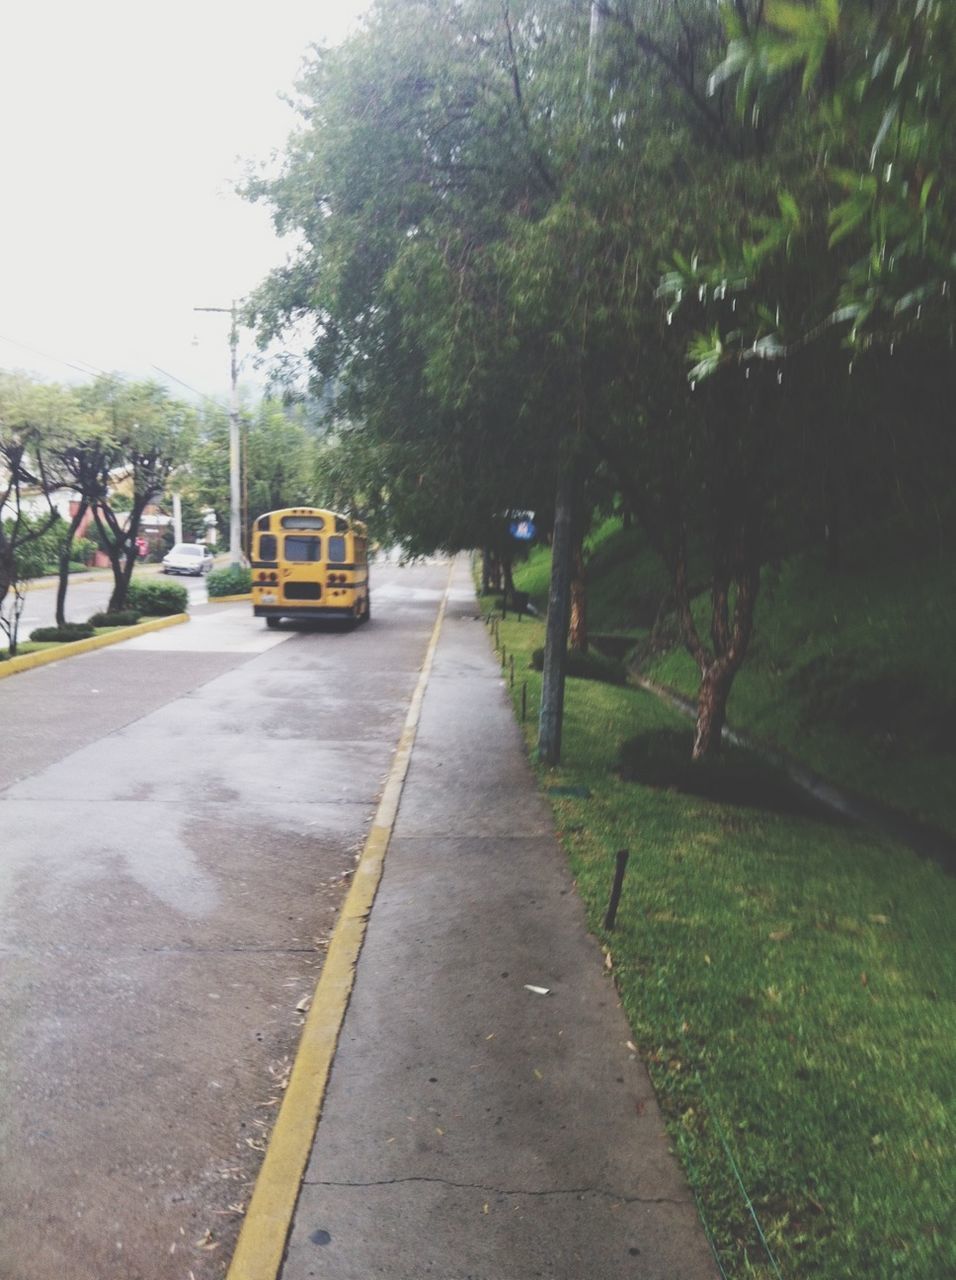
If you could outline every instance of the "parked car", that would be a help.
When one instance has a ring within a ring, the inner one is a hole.
[[[212,552],[207,546],[200,544],[181,543],[176,545],[162,558],[163,574],[182,574],[200,576],[211,569],[214,563]]]

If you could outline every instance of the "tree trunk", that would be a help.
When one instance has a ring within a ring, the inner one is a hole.
[[[507,604],[513,605],[515,589],[513,577],[513,562],[510,555],[506,554],[502,557],[503,581],[503,588],[504,598]]]
[[[486,595],[490,594],[492,590],[491,579],[492,574],[491,559],[491,553],[486,546],[482,551],[482,595]]]
[[[560,764],[567,643],[570,606],[570,582],[573,553],[573,527],[576,490],[576,479],[572,462],[565,461],[559,466],[552,545],[552,558],[539,716],[538,751],[541,762],[552,766]]]
[[[580,652],[587,652],[589,643],[587,619],[587,575],[583,545],[579,539],[576,543],[573,553],[570,604],[570,618],[569,647]]]
[[[65,610],[65,603],[68,585],[70,556],[76,532],[87,511],[88,503],[84,500],[79,503],[77,510],[71,520],[59,557],[59,578],[56,602],[56,625],[62,627],[66,625]]]
[[[722,734],[726,720],[726,707],[734,673],[725,663],[717,661],[703,672],[698,692],[698,708],[692,759],[698,761],[719,753],[722,741]]]

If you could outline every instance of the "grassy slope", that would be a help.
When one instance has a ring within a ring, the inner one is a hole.
[[[953,1102],[956,976],[950,929],[956,889],[943,873],[897,847],[846,826],[721,805],[620,780],[614,771],[618,746],[626,737],[682,723],[670,709],[640,691],[570,679],[567,689],[564,762],[558,771],[539,771],[545,785],[587,785],[590,799],[552,795],[555,816],[594,929],[612,951],[616,981],[678,1149],[727,1273],[736,1278],[773,1275],[732,1170],[735,1161],[784,1275],[795,1278],[914,1280],[950,1274],[956,1263],[948,1223],[947,1189],[956,1177]],[[541,624],[508,622],[501,625],[501,638],[517,658],[516,702],[526,679],[529,699],[528,740],[532,744],[541,677],[525,669],[527,656],[541,640]],[[633,850],[616,932],[604,936],[601,926],[617,848]],[[519,585],[534,590],[534,560]]]
[[[827,575],[816,557],[805,555],[786,562],[778,576],[765,574],[752,648],[734,684],[728,710],[730,723],[753,737],[793,755],[837,783],[956,833],[956,740],[952,737],[956,710],[956,667],[948,660],[956,633],[956,584],[951,563],[933,551],[899,547],[886,537],[857,540],[848,547],[845,566],[839,574]],[[682,648],[660,657],[646,667],[646,675],[690,695],[696,692],[697,671]],[[706,601],[701,600],[697,617],[706,619]]]

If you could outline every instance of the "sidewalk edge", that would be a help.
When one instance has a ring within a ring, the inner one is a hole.
[[[418,728],[422,704],[444,620],[455,564],[452,560],[448,580],[387,781],[333,934],[302,1034],[286,1092],[268,1146],[225,1280],[274,1280],[279,1274],[303,1177],[312,1149],[340,1031],[350,998],[370,911],[379,885]]]
[[[28,670],[87,652],[119,643],[153,631],[184,623],[190,620],[187,612],[153,619],[120,629],[105,635],[91,637],[61,645],[54,649],[44,650],[11,658],[0,664],[0,679]]]

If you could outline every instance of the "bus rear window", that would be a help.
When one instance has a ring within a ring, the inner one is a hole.
[[[344,563],[346,559],[346,547],[345,538],[340,536],[329,536],[327,543],[328,550],[327,559],[329,563]]]
[[[286,536],[284,540],[284,551],[286,560],[292,562],[318,562],[321,558],[321,540],[317,537]]]
[[[274,563],[277,559],[277,537],[273,534],[261,534],[259,540],[259,560]]]

